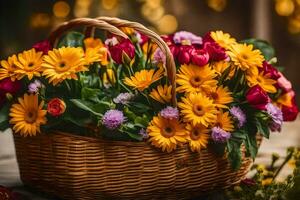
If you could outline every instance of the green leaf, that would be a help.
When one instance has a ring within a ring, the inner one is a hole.
[[[66,47],[83,47],[83,42],[84,36],[83,34],[78,32],[72,31],[73,32],[69,32],[59,41],[58,48],[65,46]]]
[[[7,129],[8,127],[9,129],[9,113],[10,105],[8,104],[6,104],[1,108],[0,113],[0,131],[3,131]]]
[[[243,140],[246,140],[247,136],[247,132],[246,134],[245,130],[241,129],[239,130],[238,130],[232,133],[232,138]]]
[[[264,137],[269,139],[270,133],[269,127],[268,126],[266,122],[262,120],[258,119],[255,120],[257,129],[259,133],[263,135]]]
[[[129,132],[126,131],[126,132],[128,135],[129,136],[133,139],[137,140],[138,141],[142,141],[143,139],[142,135],[136,134]]]
[[[273,47],[266,41],[252,38],[251,39],[247,39],[240,42],[243,42],[248,44],[252,44],[255,48],[260,50],[264,56],[266,60],[271,60],[274,56],[275,58],[275,51]]]
[[[131,111],[131,109],[130,111],[128,107],[124,107],[124,113],[127,118],[131,121],[134,121],[137,116],[135,115],[136,114]]]
[[[140,117],[139,116],[134,119],[135,124],[140,126],[141,127],[147,127],[149,122],[150,121],[146,118]]]
[[[100,89],[96,89],[84,87],[83,89],[82,87],[81,94],[81,98],[84,100],[89,100],[95,102],[100,102],[98,95],[99,95],[101,91]]]
[[[251,156],[251,158],[255,159],[254,158],[256,157],[258,150],[256,138],[256,135],[250,134],[249,135],[245,135],[247,136],[245,141],[245,145],[247,152],[247,154]]]
[[[240,168],[242,160],[241,149],[240,150],[242,142],[241,140],[230,139],[227,143],[228,158],[230,163],[233,170],[238,170]]]
[[[70,99],[71,102],[75,104],[78,108],[82,108],[81,109],[89,112],[97,116],[103,117],[102,116],[102,114],[98,111],[101,109],[97,108],[99,109],[96,108],[95,110],[96,105],[95,107],[92,103],[79,99]]]

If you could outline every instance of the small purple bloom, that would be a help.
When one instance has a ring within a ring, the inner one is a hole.
[[[225,131],[219,127],[213,127],[212,130],[212,135],[211,135],[213,140],[216,142],[223,143],[227,141],[231,136],[231,134],[230,133]]]
[[[172,120],[173,119],[178,119],[179,115],[179,112],[177,108],[174,108],[170,106],[167,106],[167,107],[162,110],[161,110],[160,114],[163,118]]]
[[[113,99],[114,103],[121,104],[123,104],[124,105],[129,103],[131,99],[132,100],[134,98],[134,94],[130,93],[120,93],[117,97]]]
[[[144,138],[142,139],[148,139],[149,137],[149,136],[145,129],[140,129],[139,134],[140,135]]]
[[[266,106],[267,113],[269,114],[272,119],[272,121],[269,126],[269,127],[272,131],[276,131],[280,132],[281,131],[281,127],[283,122],[283,115],[281,109],[274,105],[275,104],[269,103]]]
[[[125,118],[123,112],[118,110],[110,109],[112,110],[108,110],[104,115],[102,119],[102,123],[103,123],[105,127],[112,130],[118,128],[125,120]]]
[[[246,116],[245,114],[241,109],[240,107],[233,106],[235,107],[230,108],[230,110],[229,110],[231,114],[238,122],[238,127],[240,128],[244,125],[246,121]]]
[[[28,91],[31,93],[38,93],[39,89],[43,86],[41,82],[38,80],[33,81],[35,82],[30,83],[28,87]]]
[[[202,44],[202,38],[198,36],[195,35],[195,34],[185,31],[180,31],[176,33],[175,32],[173,39],[176,44],[189,45],[197,44],[200,45]]]

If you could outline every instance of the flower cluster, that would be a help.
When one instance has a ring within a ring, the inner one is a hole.
[[[1,61],[0,76],[0,106],[4,117],[0,124],[10,124],[14,132],[26,136],[32,136],[38,133],[55,130],[66,131],[79,134],[83,131],[87,132],[96,131],[104,138],[134,141],[147,141],[164,151],[171,152],[186,143],[191,151],[198,152],[210,145],[227,147],[229,157],[239,157],[240,146],[243,142],[253,158],[257,147],[255,141],[257,132],[269,138],[269,131],[281,131],[282,121],[292,121],[297,117],[298,111],[295,100],[295,94],[289,81],[274,66],[269,63],[264,52],[259,49],[258,41],[252,40],[240,43],[228,34],[221,31],[209,32],[203,37],[184,31],[161,37],[171,49],[177,67],[176,82],[177,88],[172,88],[168,81],[166,68],[167,62],[165,53],[148,37],[128,27],[122,27],[121,30],[128,35],[128,39],[121,39],[111,34],[104,42],[98,38],[87,38],[79,42],[78,35],[82,33],[71,32],[65,35],[57,46],[53,47],[47,40],[34,45],[32,49],[25,51]]]

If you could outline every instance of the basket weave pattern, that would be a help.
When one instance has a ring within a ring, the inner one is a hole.
[[[53,194],[66,199],[84,199],[88,200],[109,198],[107,199],[188,199],[207,191],[218,188],[226,188],[239,182],[246,174],[252,162],[250,158],[243,158],[243,162],[241,168],[237,171],[232,171],[226,158],[218,157],[208,150],[204,150],[200,153],[192,153],[188,148],[184,146],[171,153],[163,153],[149,145],[144,143],[117,142],[72,135],[64,133],[55,133],[51,134],[42,134],[38,136],[25,139],[16,135],[15,138],[16,151],[19,164],[22,181],[26,184],[37,188],[47,193]]]

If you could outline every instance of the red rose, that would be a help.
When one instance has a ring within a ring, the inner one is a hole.
[[[33,48],[37,51],[42,51],[44,55],[45,54],[48,54],[48,52],[51,48],[52,49],[50,42],[48,40],[44,40],[44,41],[39,42],[33,45]]]
[[[192,62],[197,65],[199,66],[203,66],[207,64],[209,60],[209,56],[208,52],[203,49],[201,49],[195,50],[197,49],[193,50],[191,54],[192,54]]]
[[[109,50],[113,60],[118,64],[120,64],[124,62],[123,58],[126,57],[133,59],[135,55],[135,48],[133,44],[132,44],[130,40],[126,39],[119,42],[117,44],[109,45]],[[125,54],[127,55],[124,55]]]
[[[181,64],[189,64],[191,61],[191,57],[192,57],[191,53],[194,49],[193,46],[187,45],[184,45],[182,46],[179,47],[178,57],[177,55],[178,59],[178,62]]]
[[[215,42],[205,42],[203,48],[204,46],[204,48],[208,53],[211,60],[216,61],[224,60],[228,57],[227,54],[226,54],[224,49]]]
[[[65,111],[66,109],[66,105],[64,101],[58,98],[54,98],[50,100],[47,106],[47,112],[51,115],[55,117],[62,115]]]
[[[294,121],[297,117],[299,111],[297,106],[295,103],[290,107],[289,107],[282,105],[282,108],[281,108],[283,115],[283,120],[286,121]]]
[[[261,110],[265,110],[266,108],[265,109],[266,104],[270,102],[270,99],[266,92],[259,86],[257,85],[255,85],[248,90],[246,94],[246,98],[249,104],[255,108]]]
[[[264,74],[269,74],[271,79],[276,80],[280,77],[279,71],[274,67],[270,64],[268,62],[264,61],[263,63],[263,67],[262,69],[264,72]]]
[[[17,80],[16,81],[12,81],[10,78],[6,78],[0,81],[0,93],[4,94],[9,93],[12,95],[15,95],[21,88],[21,82]]]

